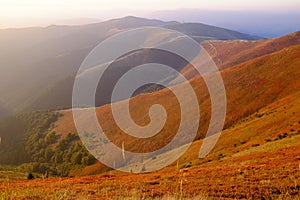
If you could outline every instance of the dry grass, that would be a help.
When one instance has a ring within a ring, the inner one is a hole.
[[[208,199],[299,199],[300,193],[300,94],[299,90],[300,64],[300,45],[292,47],[239,64],[222,72],[228,96],[228,108],[226,124],[227,129],[223,133],[214,150],[204,159],[198,159],[198,153],[202,140],[196,141],[178,161],[158,172],[139,174],[126,174],[113,171],[94,176],[67,178],[52,178],[44,180],[20,181],[7,181],[0,183],[0,199]],[[143,141],[140,145],[138,140],[127,136],[115,126],[110,109],[110,104],[96,109],[106,133],[113,133],[109,136],[115,143],[120,145],[122,141],[127,140],[126,149],[133,151],[139,150],[146,151],[152,150],[144,147],[158,148],[171,138],[179,118],[177,101],[168,89],[151,94],[141,95],[131,99],[132,115],[136,122],[143,125],[150,121],[147,115],[149,106],[155,103],[160,103],[165,106],[169,113],[167,124],[163,131],[155,138],[156,144],[150,141]],[[203,135],[208,125],[210,104],[205,85],[202,79],[196,78],[190,81],[198,95],[201,109],[202,125],[198,132],[199,136]],[[282,38],[275,43],[275,39],[260,41],[261,49],[269,50],[281,48],[283,44],[293,45],[295,41],[299,41],[299,32]],[[72,119],[71,111],[63,111],[64,115],[56,124],[55,132],[62,134],[69,132],[76,132]],[[84,170],[85,175],[108,170],[99,163]],[[246,49],[248,44],[239,48]],[[184,86],[178,85],[179,89]],[[166,137],[166,141],[161,140]]]
[[[234,40],[224,41],[220,40],[212,41],[207,41],[202,43],[203,47],[207,50],[214,60],[220,69],[225,69],[259,57],[260,57],[282,50],[282,49],[294,46],[300,44],[300,32],[296,32],[279,38],[260,40],[253,41],[239,40],[238,41]]]
[[[225,70],[222,73],[227,93],[228,102],[225,126],[227,128],[264,107],[294,93],[300,87],[300,83],[298,79],[300,75],[300,57],[298,56],[300,49],[300,44],[280,51],[273,54],[264,56]],[[167,121],[163,129],[156,135],[148,139],[143,139],[132,137],[120,130],[113,119],[110,104],[97,108],[97,112],[98,118],[103,129],[107,136],[117,145],[121,148],[122,142],[126,140],[125,149],[132,152],[147,152],[155,150],[167,144],[173,137],[177,131],[180,120],[180,109],[177,101],[174,95],[167,89],[155,93],[139,95],[131,99],[130,104],[132,117],[137,124],[144,125],[150,122],[148,114],[149,107],[154,104],[159,104],[164,106],[167,111],[168,115]],[[195,78],[190,82],[196,92],[200,106],[201,115],[200,128],[198,129],[197,138],[203,137],[209,125],[210,113],[210,101],[208,92],[204,82],[201,78]],[[59,134],[65,134],[71,132],[76,133],[71,111],[67,110],[61,112],[65,115],[56,123],[55,131]],[[185,83],[174,87],[176,87],[183,92],[185,91]],[[191,129],[191,126],[186,122],[184,129],[189,133]],[[192,108],[188,115],[192,120],[194,115]],[[191,100],[188,95],[185,100],[187,103]],[[257,131],[245,128],[244,132],[249,131]],[[87,120],[86,127],[92,127]],[[119,106],[124,102],[120,102],[116,104]]]
[[[296,93],[259,110],[260,115],[254,114],[224,132],[213,152],[207,157],[203,159],[197,159],[198,151],[202,141],[195,142],[184,156],[179,159],[177,169],[177,163],[157,172],[142,174],[125,174],[114,171],[101,175],[70,178],[52,178],[45,180],[8,182],[0,184],[0,199],[238,199],[242,198],[249,199],[299,199],[300,191],[300,126],[299,122],[300,116],[300,107],[298,103],[300,93]],[[290,129],[286,138],[276,139],[281,132],[287,132],[286,128]],[[265,141],[268,137],[272,141]],[[253,144],[260,144],[254,147]]]

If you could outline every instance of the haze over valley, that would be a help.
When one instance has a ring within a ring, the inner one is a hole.
[[[23,11],[22,2],[14,1],[3,3],[2,14],[3,18],[0,27],[0,199],[204,199],[299,199],[300,191],[300,42],[299,5],[297,1],[277,2],[239,2],[231,0],[224,4],[215,0],[206,3],[190,0],[185,3],[174,1],[172,5],[165,1],[159,7],[156,1],[151,4],[129,0],[135,7],[129,9],[125,1],[102,2],[99,14],[99,2],[88,1],[84,4],[78,0],[71,4],[67,1],[56,1],[37,4],[30,0]],[[33,18],[36,13],[41,19]],[[90,98],[90,90],[95,93]],[[73,7],[72,12],[65,8]],[[113,57],[121,52],[121,56]]]

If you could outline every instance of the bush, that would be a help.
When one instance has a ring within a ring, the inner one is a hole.
[[[96,162],[96,158],[93,157],[95,156],[93,156],[89,154],[90,155],[86,155],[88,156],[82,158],[82,164],[85,165],[91,165],[95,163]]]
[[[31,173],[29,173],[27,177],[28,180],[33,180],[34,178],[33,174]]]

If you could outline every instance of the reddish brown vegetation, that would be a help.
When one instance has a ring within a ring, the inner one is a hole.
[[[300,90],[300,84],[299,80],[300,74],[300,45],[291,46],[299,42],[299,33],[295,33],[282,38],[255,42],[226,42],[234,44],[230,47],[241,53],[237,55],[229,55],[225,52],[220,59],[230,58],[223,66],[240,63],[234,67],[228,68],[222,71],[228,98],[228,108],[226,124],[227,129],[223,131],[221,137],[213,151],[205,159],[198,159],[198,153],[202,140],[196,141],[178,161],[160,171],[146,174],[125,174],[112,171],[105,174],[93,176],[69,178],[53,178],[45,180],[24,181],[0,184],[0,195],[22,199],[49,199],[58,198],[73,199],[85,197],[99,199],[122,199],[128,197],[139,199],[146,198],[158,198],[169,196],[180,198],[203,197],[209,197],[213,199],[235,199],[239,198],[250,199],[299,199],[300,193]],[[155,140],[160,141],[161,137],[171,137],[173,131],[177,128],[176,124],[179,119],[177,101],[168,89],[150,94],[140,95],[131,99],[132,115],[138,124],[144,125],[150,121],[147,115],[149,106],[155,103],[160,103],[166,107],[170,114],[165,128]],[[110,137],[118,144],[125,139],[129,141],[127,148],[133,151],[148,151],[152,149],[142,149],[149,140],[139,145],[139,140],[126,136],[115,126],[110,109],[110,104],[96,109],[105,132],[112,133]],[[193,78],[191,83],[197,93],[200,104],[203,124],[198,131],[198,137],[203,136],[208,124],[210,103],[204,82],[199,78]],[[69,132],[76,132],[72,119],[71,111],[61,111],[65,115],[56,124],[55,132],[62,134]],[[81,171],[73,172],[74,175],[97,173],[109,170],[98,163]],[[158,141],[156,145],[146,145],[156,148],[165,144]],[[220,43],[219,48],[225,48],[224,42],[212,42],[216,44]],[[260,57],[248,52],[257,51]],[[289,48],[283,48],[284,43]],[[140,117],[143,112],[145,117]]]

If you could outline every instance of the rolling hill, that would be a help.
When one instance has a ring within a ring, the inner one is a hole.
[[[299,31],[291,34],[278,38],[262,40],[246,41],[248,40],[228,40],[224,41],[220,40],[205,41],[201,43],[212,57],[220,70],[245,62],[249,60],[276,52],[285,48],[299,44]],[[35,110],[59,107],[60,108],[71,107],[71,98],[72,91],[71,89],[75,75],[67,77],[69,78],[59,80],[56,84],[54,83],[48,87],[51,92],[43,91],[42,94],[31,103],[27,110]],[[118,66],[134,66],[140,62],[148,62],[154,60],[159,63],[164,63],[170,66],[175,66],[175,69],[180,71],[189,79],[194,77],[196,73],[193,68],[183,62],[179,62],[172,57],[172,59],[164,59],[164,57],[154,53],[145,57],[141,57],[141,60],[130,60],[130,57],[123,61],[116,62],[116,71],[111,71],[106,77],[110,77],[112,76],[118,78],[115,74],[121,74],[129,69],[131,69],[123,67],[122,71]],[[110,102],[109,92],[113,88],[100,88],[98,89],[108,94],[98,93],[98,100],[97,105],[102,105]],[[106,79],[102,85],[111,85],[115,81],[110,78]],[[141,52],[136,52],[131,55],[133,59]],[[47,99],[54,99],[51,102]]]
[[[300,72],[299,67],[300,60],[299,55],[300,45],[294,45],[283,49],[245,62],[235,66],[225,69],[221,73],[224,80],[228,100],[227,115],[225,125],[226,129],[231,127],[267,106],[297,93],[300,87],[300,83],[297,78]],[[126,141],[126,150],[142,152],[146,152],[157,149],[168,143],[173,137],[172,133],[176,133],[180,119],[179,108],[178,103],[168,88],[163,90],[148,94],[142,94],[134,97],[130,100],[131,114],[136,123],[146,125],[149,121],[148,111],[149,107],[155,103],[165,106],[168,113],[168,119],[164,128],[159,134],[149,139],[138,139],[130,136],[121,131],[115,123],[112,116],[110,105],[107,105],[97,108],[98,119],[104,131],[112,141],[120,147],[123,141]],[[197,94],[201,110],[201,125],[198,131],[197,139],[203,138],[204,134],[207,129],[210,116],[210,104],[209,95],[203,80],[198,77],[190,79],[190,82]],[[75,133],[76,131],[72,117],[71,110],[60,111],[64,116],[59,119],[55,125],[54,132],[64,135],[69,132]],[[183,93],[185,88],[184,83],[173,87],[178,87]],[[191,127],[185,127],[185,131],[189,131]],[[120,108],[123,102],[118,102]],[[186,101],[190,100],[188,95]],[[86,127],[89,127],[87,120]],[[192,111],[188,114],[193,115]]]
[[[225,44],[228,43],[233,47],[229,54],[220,50],[220,58],[224,59],[228,57],[229,62],[234,64],[230,67],[225,67],[219,66],[223,70],[221,74],[224,80],[228,98],[227,117],[225,127],[231,127],[234,123],[255,112],[259,109],[277,100],[293,93],[295,88],[299,88],[299,83],[297,80],[299,73],[298,64],[299,60],[298,56],[299,46],[299,32],[279,38],[249,42],[245,41],[213,41],[219,49],[225,48]],[[159,91],[146,94],[139,95],[131,99],[131,105],[133,109],[132,116],[136,119],[138,124],[145,124],[149,123],[149,118],[147,114],[148,109],[152,104],[158,102],[167,107],[169,117],[165,129],[155,137],[145,141],[125,135],[122,131],[116,128],[109,105],[102,106],[97,109],[98,115],[104,124],[104,128],[106,132],[111,133],[110,137],[116,144],[121,145],[123,140],[130,141],[125,145],[132,151],[150,151],[144,144],[151,143],[151,139],[159,141],[156,145],[148,145],[155,149],[166,144],[171,140],[173,136],[170,131],[175,131],[178,127],[178,123],[180,119],[178,103],[168,88]],[[71,98],[74,76],[70,75],[54,82],[49,86],[34,95],[31,106],[31,109],[35,110],[42,109],[70,107],[71,103]],[[191,84],[195,90],[200,103],[201,115],[200,127],[196,138],[199,139],[203,137],[208,127],[208,121],[210,117],[210,103],[208,91],[202,78],[193,73],[184,75],[189,78]],[[69,133],[76,133],[70,110],[63,111],[64,117],[59,118],[59,121],[55,123],[54,131],[63,138]],[[272,43],[271,50],[267,50],[261,56],[257,56],[256,51],[259,47],[267,49]],[[149,60],[154,59],[162,60],[165,58],[158,56],[156,52],[148,54]],[[175,60],[177,64],[177,70],[186,70],[185,63],[179,63]],[[250,58],[243,62],[239,57],[235,57],[235,52]],[[184,93],[184,84],[175,86]],[[245,48],[245,43],[256,44],[251,48]],[[142,52],[134,52],[130,57]],[[141,145],[134,145],[142,141]],[[203,42],[205,46],[209,42]],[[120,58],[121,65],[122,66],[123,61]],[[192,127],[184,127],[188,130]],[[116,68],[119,69],[117,61]],[[186,101],[190,101],[187,96]],[[175,63],[171,61],[170,65]],[[192,116],[193,112],[188,114]],[[160,138],[166,138],[162,141]],[[236,65],[233,63],[241,63]],[[143,117],[139,116],[143,113]]]
[[[165,22],[157,20],[152,20],[134,17],[124,17],[126,18],[116,19],[88,25],[76,26],[51,26],[44,28],[37,27],[20,29],[10,29],[0,30],[0,68],[1,72],[0,77],[2,84],[0,88],[1,97],[0,101],[5,103],[4,107],[11,112],[26,111],[30,111],[38,109],[54,109],[69,106],[70,99],[68,99],[70,93],[68,86],[65,89],[63,84],[70,85],[70,76],[74,76],[83,60],[87,55],[95,46],[106,38],[121,31],[146,26],[156,26],[169,28],[183,32],[195,38],[212,39],[247,39],[252,40],[258,38],[244,34],[229,30],[201,24],[181,24],[177,22]],[[68,97],[63,97],[59,96],[62,90],[65,91]],[[51,90],[51,94],[46,92]],[[63,100],[56,101],[58,98]]]
[[[44,198],[46,193],[49,199],[57,197],[79,198],[84,195],[93,198],[101,199],[116,198],[190,198],[194,197],[220,199],[264,199],[268,198],[281,199],[295,199],[299,198],[300,124],[300,83],[298,79],[300,72],[300,44],[279,44],[275,42],[273,46],[281,46],[270,52],[257,57],[254,52],[249,51],[249,57],[254,57],[245,61],[234,61],[233,51],[229,56],[236,65],[225,67],[221,72],[226,88],[228,101],[226,125],[217,144],[213,150],[207,157],[199,159],[199,149],[203,141],[203,134],[207,128],[210,112],[210,104],[207,90],[202,78],[196,76],[190,79],[190,83],[196,91],[201,110],[201,121],[197,139],[183,156],[176,162],[160,171],[149,173],[132,174],[113,171],[107,172],[108,168],[99,163],[94,164],[82,169],[76,169],[70,172],[71,176],[97,174],[93,176],[66,178],[52,178],[45,180],[21,181],[10,183],[11,188],[5,183],[0,183],[0,190],[11,196],[15,195],[21,198]],[[157,135],[148,140],[137,139],[124,134],[114,123],[109,105],[102,106],[97,108],[97,115],[108,136],[116,144],[120,146],[124,140],[126,150],[137,152],[146,152],[164,146],[172,137],[172,133],[176,131],[180,116],[178,104],[174,96],[167,88],[155,92],[137,95],[130,100],[131,115],[139,125],[149,124],[148,107],[156,102],[164,106],[168,112],[168,120],[163,130]],[[61,141],[71,133],[76,133],[70,109],[57,111],[62,114],[52,124],[48,133],[46,130],[44,137],[55,130]],[[298,33],[269,41],[280,41],[285,38],[289,38],[293,41],[297,41]],[[142,164],[150,161],[146,159],[141,163],[136,163],[137,169],[142,169]],[[237,53],[244,48],[244,43],[240,47],[234,42]],[[184,92],[184,83],[175,86]],[[36,119],[42,119],[44,115],[37,114]],[[185,101],[191,101],[188,95]],[[87,119],[87,127],[91,125]],[[123,102],[116,103],[119,107]],[[173,152],[166,152],[167,156]],[[189,127],[185,127],[188,132]]]
[[[188,35],[193,38],[197,41],[200,42],[204,40],[210,40],[217,39],[217,38],[221,40],[255,40],[262,39],[261,37],[244,34],[234,31],[227,29],[221,28],[199,23],[185,23],[181,24],[174,24],[166,25],[163,27],[173,30],[184,33],[184,34]]]
[[[250,41],[242,40],[229,40],[225,41],[217,40],[211,40],[202,42],[201,44],[207,51],[219,68],[221,70],[231,67],[256,58],[276,52],[285,48],[300,44],[300,32],[296,32],[288,35],[277,38],[261,40]],[[186,67],[182,69],[182,73],[188,77],[192,77],[195,75],[195,71],[190,66],[186,66]]]

